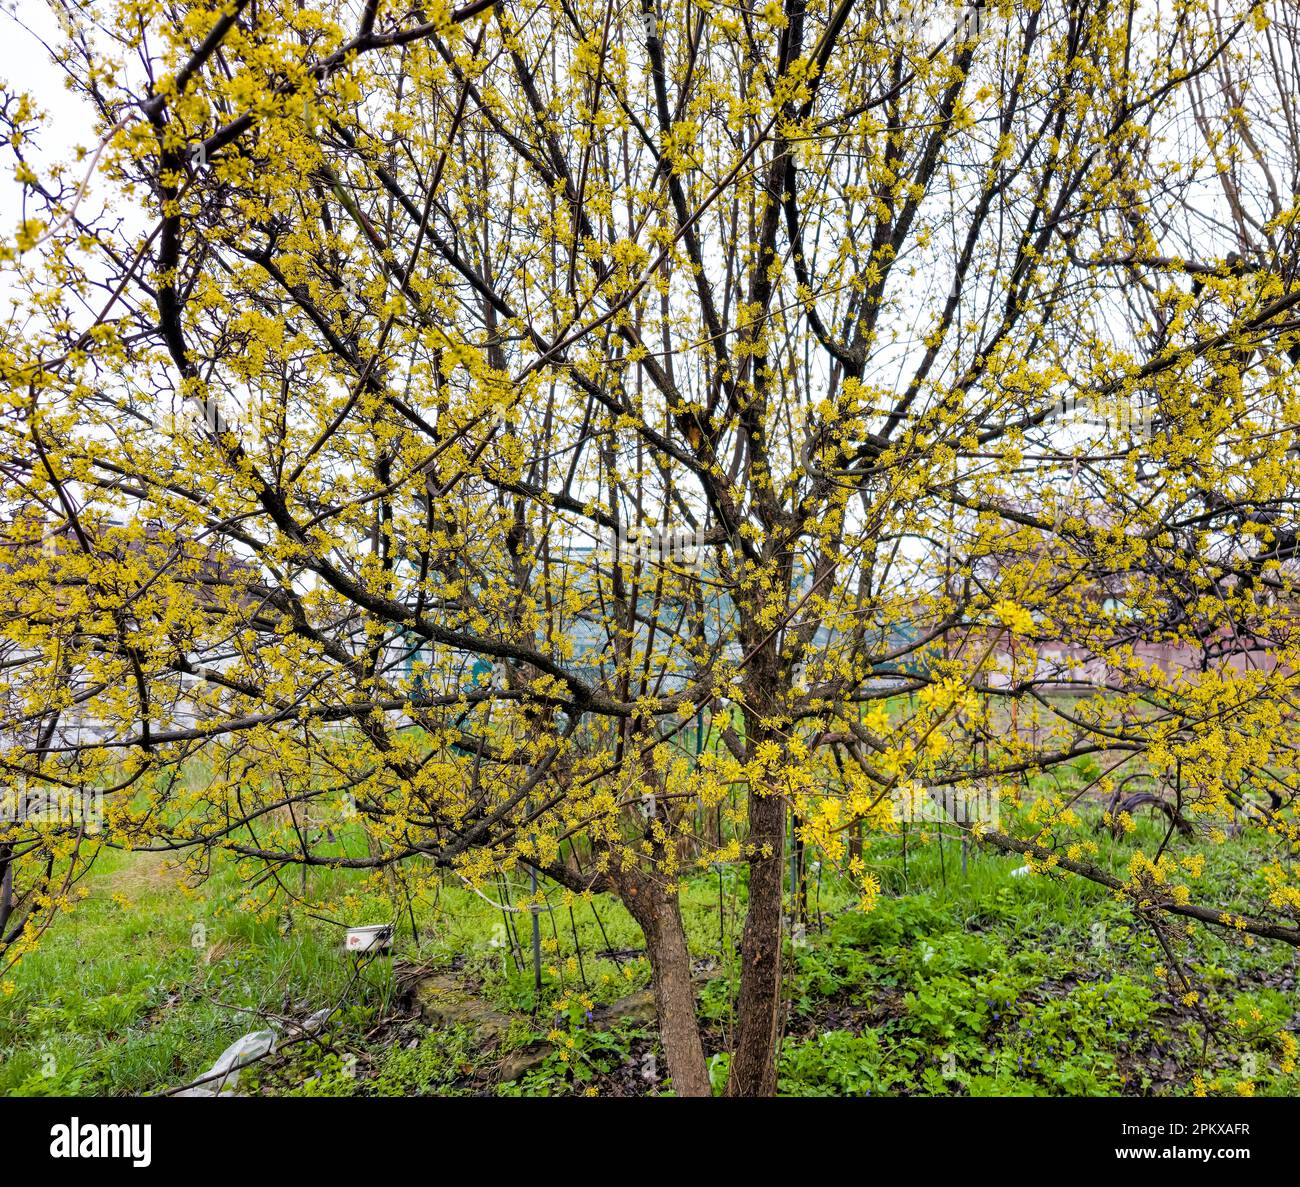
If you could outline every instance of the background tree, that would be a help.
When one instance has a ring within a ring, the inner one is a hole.
[[[969,825],[981,841],[1110,885],[1158,929],[1170,912],[1297,943],[1294,818],[1296,217],[1293,5],[1157,6],[1072,0],[886,12],[856,0],[738,5],[570,0],[429,4],[128,1],[96,15],[62,2],[52,58],[97,121],[73,166],[43,155],[39,97],[7,91],[3,117],[25,196],[25,220],[4,253],[15,313],[5,326],[4,766],[24,787],[103,796],[104,830],[29,820],[3,833],[0,927],[12,961],[28,948],[103,844],[234,855],[288,896],[287,868],[329,866],[383,871],[410,893],[448,871],[477,887],[500,871],[533,868],[577,894],[617,894],[644,931],[667,1061],[678,1093],[709,1093],[677,888],[700,865],[742,863],[747,894],[731,1093],[775,1091],[787,826],[875,897],[859,829],[888,826],[897,804],[1001,797],[1005,828]],[[1026,795],[1032,775],[1088,756],[1114,826],[1124,828],[1126,778],[1140,775],[1171,822],[1166,843],[1115,878],[1069,796]],[[1257,918],[1196,903],[1179,833],[1224,829],[1243,811],[1277,838]],[[362,852],[317,825],[346,801],[366,826]]]

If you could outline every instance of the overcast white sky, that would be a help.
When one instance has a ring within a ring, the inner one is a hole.
[[[38,161],[72,160],[72,149],[79,145],[88,147],[96,141],[92,115],[84,104],[66,90],[63,74],[51,61],[41,38],[54,39],[59,28],[45,0],[1,0],[0,5],[0,79],[11,92],[28,91],[38,106],[51,116],[37,151]],[[21,211],[21,189],[9,168],[0,172],[0,224],[10,234],[19,220]]]

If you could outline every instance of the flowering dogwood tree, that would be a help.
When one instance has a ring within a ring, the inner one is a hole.
[[[4,491],[0,571],[0,755],[18,806],[0,826],[0,941],[10,964],[30,949],[103,846],[155,848],[204,864],[219,850],[271,878],[299,865],[400,872],[408,887],[451,875],[479,888],[502,871],[534,870],[574,895],[615,894],[644,930],[667,1065],[679,1094],[710,1092],[678,895],[684,879],[719,862],[747,871],[732,1094],[775,1091],[788,833],[854,880],[868,909],[879,889],[862,835],[926,806],[1046,875],[1100,880],[1167,935],[1178,917],[1300,943],[1295,790],[1300,306],[1296,3],[1031,0],[897,9],[868,0],[682,0],[428,0],[120,0],[91,8],[57,0],[48,65],[88,114],[66,155],[40,88],[7,86],[1,116],[24,210],[2,253],[9,312],[0,330]],[[1200,843],[1242,823],[1272,832],[1277,848],[1253,914],[1229,913],[1196,893]],[[1118,831],[1145,805],[1168,817],[1167,842],[1115,873],[1078,809],[1095,800]],[[1041,773],[1088,758],[1097,772],[1083,792],[1044,792]],[[94,800],[96,813],[31,812],[32,798]],[[365,832],[362,848],[318,825],[346,810]],[[1017,808],[995,820],[961,810],[980,795]]]

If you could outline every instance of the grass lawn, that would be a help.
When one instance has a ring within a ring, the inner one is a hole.
[[[338,1004],[324,1031],[243,1072],[240,1092],[328,1095],[643,1093],[667,1092],[652,1021],[635,1014],[612,1026],[595,1026],[587,1015],[648,985],[639,931],[613,899],[566,906],[557,892],[541,918],[546,971],[541,1000],[534,994],[527,915],[516,915],[522,954],[493,904],[450,881],[421,903],[399,925],[395,959],[379,958],[358,971],[341,949],[341,922],[383,922],[394,914],[382,892],[350,873],[312,872],[310,893],[327,910],[252,910],[235,865],[221,865],[197,888],[156,855],[110,853],[96,863],[85,900],[55,926],[13,974],[0,1003],[0,1094],[133,1094],[165,1091],[195,1079],[239,1034],[272,1026],[291,1034],[294,1020]],[[790,939],[787,966],[788,1015],[781,1055],[780,1091],[787,1094],[1293,1095],[1300,1092],[1293,1051],[1297,1026],[1296,955],[1291,949],[1200,925],[1174,941],[1189,984],[1181,983],[1150,926],[1103,889],[1080,880],[1011,875],[1019,861],[972,849],[963,874],[959,846],[913,833],[872,839],[867,859],[884,886],[878,907],[864,915],[834,878],[812,871],[807,933]],[[728,868],[698,875],[684,895],[684,911],[700,978],[700,1009],[717,1084],[725,1079],[744,891],[742,870]],[[466,1026],[431,1027],[419,1018],[408,988],[419,970],[442,972],[511,1020],[495,1048]],[[1196,897],[1237,909],[1258,909],[1261,886],[1229,883],[1230,871],[1259,865],[1258,841],[1235,838],[1209,849]],[[1154,823],[1122,841],[1103,840],[1103,857],[1120,870],[1135,845],[1159,843]],[[523,1075],[502,1083],[499,1065],[520,1049],[536,1052]]]

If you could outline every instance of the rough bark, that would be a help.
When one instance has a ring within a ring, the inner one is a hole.
[[[666,891],[647,878],[638,878],[634,883],[621,888],[621,897],[641,928],[645,938],[661,1039],[674,1091],[679,1096],[711,1096],[711,1086],[698,1022],[690,956],[676,891]]]
[[[750,861],[749,899],[741,950],[742,964],[736,1045],[731,1064],[727,1094],[733,1096],[771,1096],[776,1091],[776,1048],[779,1033],[782,931],[782,885],[785,799],[777,793],[762,795],[751,792],[749,807],[750,843],[770,849],[770,856],[756,857]]]
[[[727,1091],[730,1096],[771,1096],[776,1092],[776,1054],[780,1028],[783,920],[782,890],[783,886],[786,801],[781,788],[753,785],[748,798],[749,843],[754,850],[749,862],[748,902],[741,948],[741,969],[736,1038]],[[782,740],[769,722],[778,710],[781,673],[780,658],[770,635],[754,648],[746,694],[746,755],[752,759],[766,740]]]

